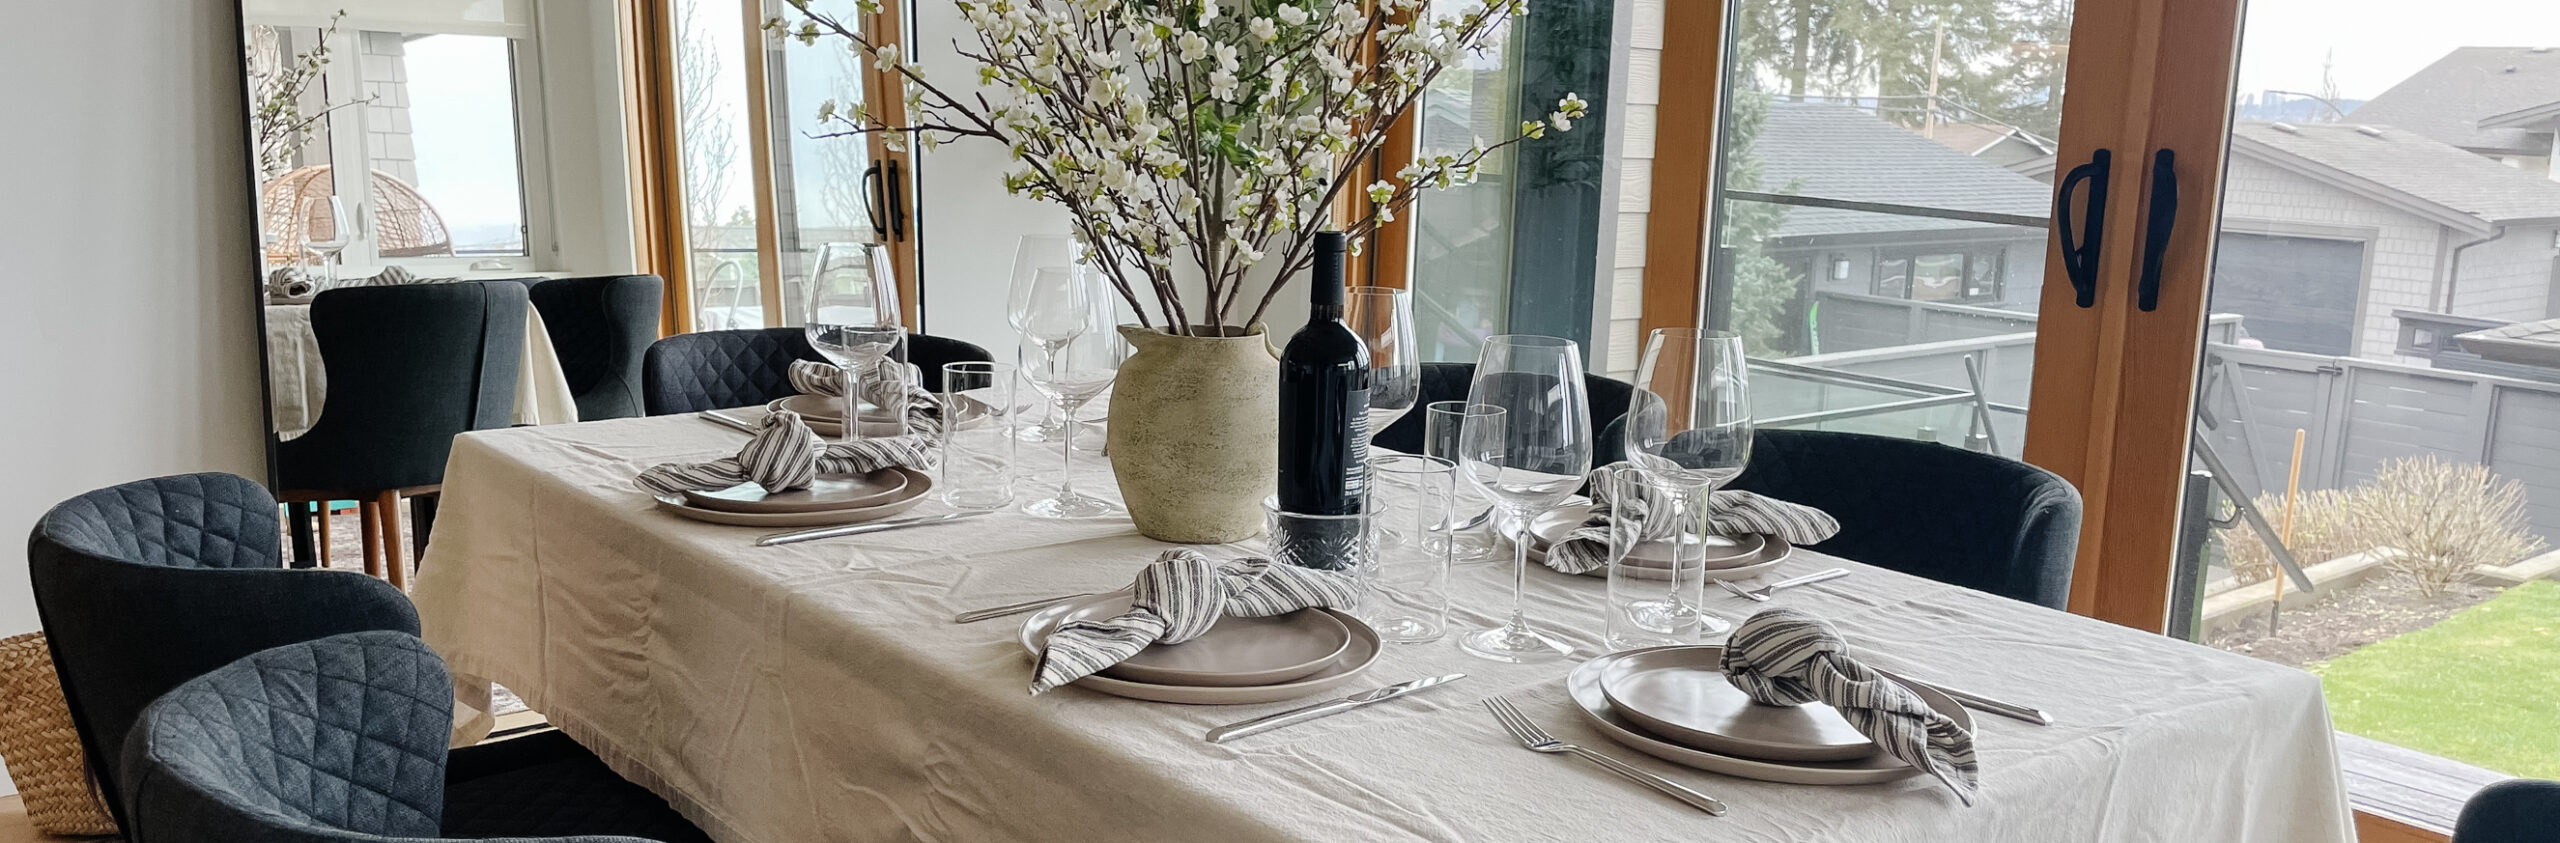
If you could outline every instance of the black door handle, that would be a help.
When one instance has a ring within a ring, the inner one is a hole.
[[[2174,151],[2165,148],[2156,151],[2152,171],[2152,185],[2142,266],[2137,289],[2137,304],[2139,311],[2150,312],[2156,310],[2159,298],[2163,255],[2168,245],[2177,218],[2178,190],[2174,167]]]
[[[865,169],[861,177],[865,201],[865,210],[877,238],[885,240],[890,234],[882,198],[881,181],[883,162],[874,162]]]
[[[2094,151],[2089,161],[2070,170],[2058,190],[2054,216],[2061,241],[2064,267],[2068,280],[2075,289],[2077,307],[2088,308],[2094,305],[2099,253],[2103,242],[2111,164],[2111,151],[2102,148]],[[2073,224],[2072,197],[2084,182],[2089,184],[2085,230]]]
[[[885,195],[888,214],[889,237],[896,242],[907,241],[907,211],[899,163],[895,158],[882,162],[886,164],[880,190]]]

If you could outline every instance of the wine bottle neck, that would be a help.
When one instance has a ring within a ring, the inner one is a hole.
[[[1342,320],[1344,308],[1343,304],[1338,300],[1330,303],[1321,302],[1315,303],[1311,306],[1310,317],[1310,324]]]

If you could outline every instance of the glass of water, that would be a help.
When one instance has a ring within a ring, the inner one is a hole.
[[[1451,502],[1451,528],[1435,533],[1436,539],[1446,544],[1451,562],[1495,562],[1505,558],[1504,548],[1496,534],[1489,501],[1466,484],[1460,484]],[[1501,408],[1454,400],[1431,402],[1425,408],[1424,455],[1454,464],[1458,458],[1459,437],[1469,413],[1499,415]]]
[[[941,401],[943,409],[942,452],[939,479],[943,501],[958,509],[993,510],[1009,507],[1015,500],[1014,485],[1018,441],[1013,430],[1020,408],[1015,394],[1019,373],[1013,365],[985,362],[957,362],[943,365]]]
[[[1429,456],[1394,454],[1374,457],[1371,462],[1373,483],[1367,500],[1373,528],[1381,534],[1396,533],[1409,538],[1401,542],[1375,541],[1372,559],[1363,576],[1370,586],[1360,614],[1388,642],[1417,643],[1438,640],[1446,634],[1448,607],[1450,505],[1457,485],[1454,463]]]
[[[1611,651],[1695,643],[1731,628],[1728,623],[1704,610],[1706,567],[1699,548],[1703,524],[1701,502],[1666,489],[1639,470],[1621,462],[1597,473],[1593,492],[1611,506],[1604,628],[1604,642]]]

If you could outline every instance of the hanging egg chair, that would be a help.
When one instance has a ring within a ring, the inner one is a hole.
[[[260,214],[267,261],[278,266],[303,259],[302,245],[313,240],[330,240],[336,236],[326,200],[335,193],[329,164],[299,168],[271,178],[260,190]],[[416,189],[395,176],[374,169],[369,178],[374,222],[372,231],[380,257],[387,258],[453,255],[451,236],[433,206]],[[321,200],[306,207],[305,200]]]

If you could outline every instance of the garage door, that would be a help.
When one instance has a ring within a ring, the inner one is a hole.
[[[2362,273],[2364,244],[2358,241],[2224,233],[2218,242],[2210,307],[2213,314],[2240,313],[2245,331],[2274,349],[2347,356],[2353,353],[2355,314]]]

